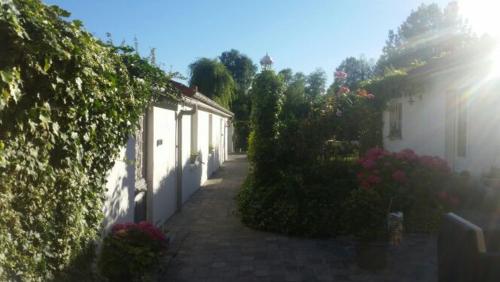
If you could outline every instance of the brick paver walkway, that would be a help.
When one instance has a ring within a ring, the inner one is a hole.
[[[174,216],[166,225],[172,237],[172,243],[165,264],[165,271],[161,275],[161,281],[228,281],[232,282],[241,281],[380,281],[436,281],[436,272],[435,237],[423,235],[409,235],[404,238],[403,245],[396,250],[391,250],[389,265],[387,269],[376,273],[365,271],[358,268],[353,261],[353,242],[347,239],[330,239],[324,240],[295,238],[252,230],[241,224],[237,215],[235,196],[247,173],[248,167],[245,155],[234,155],[185,205],[182,211]]]

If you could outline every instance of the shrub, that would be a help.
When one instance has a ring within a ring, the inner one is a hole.
[[[273,71],[265,70],[255,77],[250,94],[252,99],[251,127],[252,131],[249,138],[249,159],[251,163],[253,172],[255,175],[255,181],[268,183],[273,182],[278,173],[279,167],[277,160],[277,155],[278,149],[277,142],[279,124],[278,115],[282,102],[284,87],[283,83]]]
[[[253,174],[249,175],[239,193],[238,198],[239,209],[243,223],[257,229],[293,235],[320,237],[334,236],[344,232],[341,225],[342,203],[353,188],[353,182],[346,177],[337,179],[331,178],[324,182],[326,177],[317,178],[311,181],[312,174],[305,178],[299,172],[282,175],[280,179],[274,183],[265,185],[257,185]]]
[[[355,236],[360,242],[370,242],[380,240],[386,240],[388,235],[387,232],[387,224],[388,204],[379,193],[373,190],[361,189],[355,189],[350,194],[344,203],[343,208],[344,212],[343,217],[343,222],[346,232]]]
[[[359,170],[357,177],[361,188],[376,191],[390,207],[391,211],[403,211],[405,218],[405,227],[407,231],[432,231],[437,229],[443,211],[459,207],[461,200],[457,192],[449,187],[453,179],[453,174],[445,161],[437,157],[427,156],[419,156],[409,149],[393,153],[377,148],[373,148],[368,151],[364,157],[359,160]]]
[[[152,270],[152,268],[158,264],[167,247],[168,241],[163,232],[148,222],[142,222],[137,224],[133,223],[119,224],[114,225],[111,231],[104,240],[100,256],[98,262],[100,273],[111,281],[140,281],[147,272]]]

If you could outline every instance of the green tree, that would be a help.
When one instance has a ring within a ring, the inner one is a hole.
[[[231,106],[231,109],[235,115],[234,121],[235,131],[235,148],[246,152],[248,145],[248,137],[250,133],[250,128],[249,123],[251,108],[251,99],[248,93],[252,80],[255,75],[257,68],[249,57],[233,49],[232,50],[224,52],[219,56],[220,61],[227,68],[236,84],[236,91],[235,98]]]
[[[405,21],[401,24],[396,32],[390,30],[386,44],[383,49],[383,53],[377,63],[376,70],[376,74],[383,74],[387,68],[404,68],[416,63],[425,62],[432,58],[462,47],[468,44],[473,38],[463,19],[459,16],[457,2],[452,2],[442,11],[437,4],[421,5],[409,15]]]
[[[246,93],[251,86],[252,80],[256,73],[257,67],[249,57],[241,53],[238,50],[232,49],[229,51],[223,52],[219,57],[220,62],[224,65],[231,74],[237,86],[239,91]]]
[[[369,79],[373,76],[373,68],[371,63],[364,57],[354,58],[356,57],[348,57],[344,59],[336,69],[338,71],[342,71],[348,74],[345,80],[345,84],[351,89],[355,89],[358,85],[359,82]],[[334,81],[337,83],[339,81]]]
[[[307,76],[306,80],[305,93],[307,98],[312,101],[316,100],[319,97],[324,94],[325,94],[326,89],[326,81],[327,79],[325,71],[321,69],[316,69],[316,70]]]
[[[284,68],[286,69],[280,70],[278,74],[281,78],[285,84],[286,85],[288,86],[291,82],[293,79],[293,70],[289,68]]]
[[[279,164],[277,159],[278,149],[277,139],[279,131],[279,114],[281,110],[284,87],[282,80],[272,71],[267,70],[258,74],[255,79],[251,90],[252,102],[251,125],[252,131],[249,144],[249,158],[251,162],[253,170],[253,175],[258,186],[275,180],[279,170]]]
[[[234,81],[229,71],[222,63],[215,59],[201,58],[189,65],[190,71],[190,79],[189,83],[191,87],[196,86],[200,92],[208,97],[213,99],[224,107],[229,108],[234,98],[236,86]]]

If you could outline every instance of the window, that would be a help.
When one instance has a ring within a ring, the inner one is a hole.
[[[213,143],[213,129],[212,114],[209,114],[209,118],[208,136],[208,143],[209,147],[208,148],[209,152],[212,152],[214,148]]]
[[[460,95],[457,104],[457,156],[462,157],[466,157],[467,137],[467,103],[465,95]]]
[[[391,106],[389,110],[389,137],[401,139],[402,137],[402,103],[396,103],[392,105]]]

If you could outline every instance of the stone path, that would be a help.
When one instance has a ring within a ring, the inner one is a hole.
[[[173,238],[165,263],[165,269],[159,281],[242,281],[408,281],[436,281],[436,249],[434,237],[425,235],[406,235],[401,247],[391,251],[388,269],[376,273],[358,269],[353,260],[353,242],[348,239],[329,239],[325,240],[296,238],[252,230],[241,224],[237,215],[237,208],[234,198],[247,173],[248,167],[245,155],[233,155],[229,161],[186,203],[181,212],[173,216],[165,226]]]

